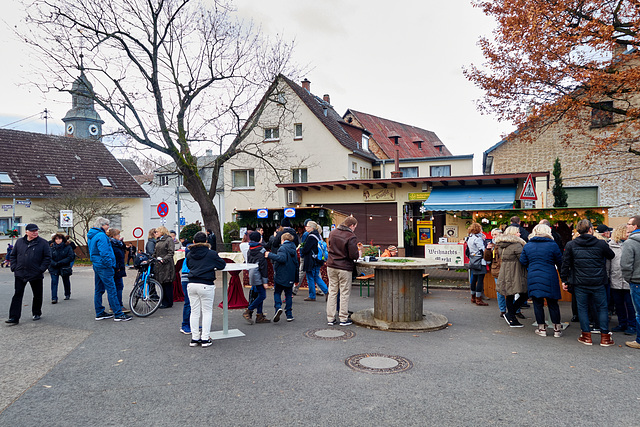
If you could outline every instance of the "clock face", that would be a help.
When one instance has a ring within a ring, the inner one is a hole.
[[[94,136],[98,135],[99,131],[99,129],[97,125],[93,124],[89,126],[89,133],[93,136]]]
[[[67,135],[68,134],[73,134],[75,130],[75,128],[73,124],[68,124],[66,128]]]

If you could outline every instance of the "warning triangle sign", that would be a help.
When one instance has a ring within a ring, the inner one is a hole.
[[[521,200],[537,200],[537,197],[531,174],[529,174],[526,180],[521,194],[520,197]]]

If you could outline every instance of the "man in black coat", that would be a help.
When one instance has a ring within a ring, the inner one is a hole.
[[[43,294],[43,274],[47,269],[51,262],[51,252],[48,242],[44,239],[38,236],[39,227],[35,224],[28,224],[26,227],[26,235],[17,240],[10,257],[11,261],[11,271],[14,272],[15,280],[15,292],[10,306],[9,319],[4,322],[10,326],[17,325],[21,316],[22,303],[24,292],[28,282],[31,286],[33,297],[32,310],[33,320],[39,320],[42,314],[41,310]]]
[[[612,259],[616,256],[605,240],[598,239],[593,235],[594,230],[590,220],[584,219],[578,222],[576,229],[580,235],[565,246],[560,274],[565,291],[569,291],[569,285],[573,286],[573,296],[577,299],[578,312],[582,334],[577,340],[584,344],[592,346],[591,332],[588,314],[588,303],[589,295],[593,298],[597,311],[601,333],[601,346],[610,346],[614,344],[609,331],[609,324],[606,291],[608,280],[606,261]]]
[[[217,249],[216,250],[217,247],[216,236],[211,229],[207,229],[207,242],[210,246],[210,249],[216,251]]]
[[[521,220],[519,216],[514,216],[510,218],[510,226],[513,226],[518,228],[520,233],[520,237],[526,242],[528,242],[528,238],[530,233],[523,227],[520,224]]]

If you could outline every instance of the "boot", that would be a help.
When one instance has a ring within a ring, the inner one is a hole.
[[[258,314],[257,314],[255,323],[257,324],[260,323],[270,323],[270,321],[264,314],[260,313]]]
[[[612,336],[611,332],[607,333],[602,333],[601,336],[601,340],[600,345],[605,347],[614,345],[614,341],[612,340]]]
[[[246,321],[250,324],[252,325],[253,324],[252,315],[252,311],[251,311],[248,309],[247,309],[243,312],[243,316]]]
[[[471,296],[471,301],[472,303],[476,303],[476,296],[474,295]]]
[[[591,346],[592,344],[591,332],[582,332],[580,338],[579,336],[578,341],[586,345],[587,345]]]
[[[558,338],[562,336],[563,332],[562,325],[560,324],[554,324],[554,337]]]
[[[475,300],[476,305],[481,306],[488,306],[488,303],[485,303],[483,300],[481,296],[480,297],[476,297]]]

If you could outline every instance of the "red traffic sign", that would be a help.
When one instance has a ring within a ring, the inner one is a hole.
[[[132,233],[134,237],[134,238],[139,239],[143,234],[143,230],[141,227],[137,227],[135,228],[134,228]]]
[[[521,194],[520,197],[521,200],[537,200],[537,197],[534,184],[533,183],[532,175],[530,174],[529,174],[526,180]]]
[[[169,209],[169,207],[167,203],[165,202],[161,202],[159,205],[158,203],[157,212],[160,217],[166,217],[168,213]]]

